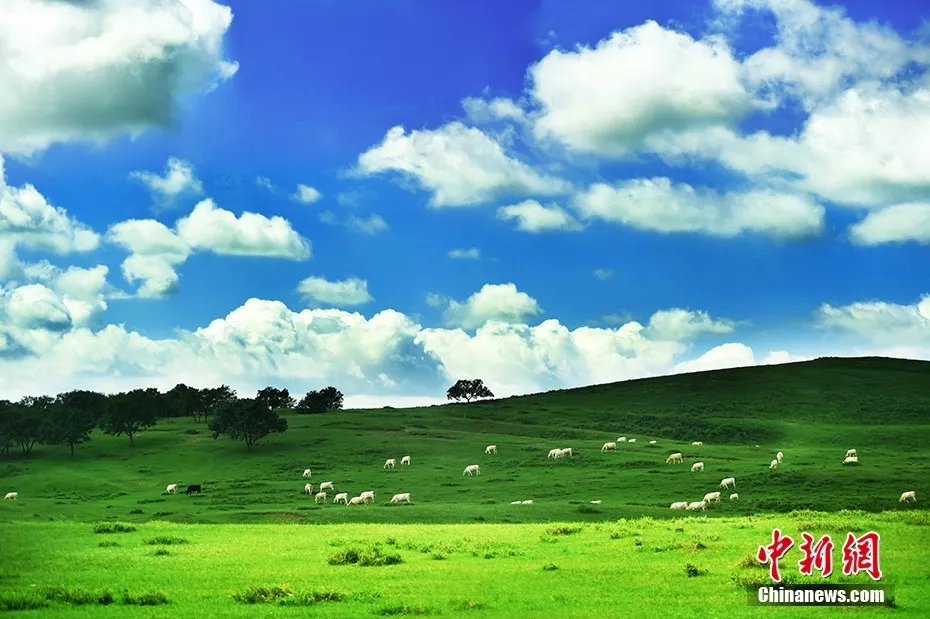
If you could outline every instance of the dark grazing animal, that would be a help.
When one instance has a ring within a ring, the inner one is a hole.
[[[195,485],[191,484],[193,485],[188,485],[185,494],[189,495],[193,493],[202,493],[202,490],[201,485]]]

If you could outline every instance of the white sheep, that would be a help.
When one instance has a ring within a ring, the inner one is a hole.
[[[5,494],[4,499],[5,500],[14,500],[18,499],[18,492],[10,492]]]
[[[560,450],[560,456],[558,457],[563,457],[566,455],[573,457],[573,455],[572,448],[563,448],[561,449]]]
[[[735,477],[729,477],[723,479],[720,484],[721,488],[727,489],[731,487],[735,488]]]
[[[783,452],[779,451],[776,455],[776,458],[779,463],[782,463],[784,455]]]
[[[375,500],[375,495],[374,491],[364,491],[359,496],[364,499],[365,499],[366,503],[371,502]]]
[[[912,499],[916,503],[916,492],[912,490],[902,493],[901,497],[899,498],[899,502],[908,502]]]
[[[551,449],[548,453],[547,458],[556,458],[561,450],[558,448],[553,448],[555,449]]]
[[[689,510],[701,510],[706,511],[707,502],[702,500],[703,501],[689,503],[686,509]]]
[[[637,439],[636,438],[635,438],[628,439],[627,443],[635,443]]]
[[[699,471],[703,471],[704,469],[704,463],[702,462],[696,462],[692,465],[691,470],[691,472]]]
[[[520,500],[516,500],[511,502],[512,505],[517,505],[521,504],[521,502]]]
[[[773,470],[776,469],[777,469],[779,463],[777,459],[773,459],[768,467]]]
[[[352,498],[348,501],[347,506],[350,505],[361,505],[366,503],[365,499],[360,496],[357,496]]]
[[[315,495],[315,503],[317,503],[325,501],[327,497],[327,493],[323,491],[319,492]]]
[[[521,504],[533,504],[533,500],[531,499],[529,500],[525,500],[521,501]]]
[[[846,457],[843,462],[843,465],[854,464],[859,464],[858,457],[854,456],[849,456],[851,457]]]
[[[404,455],[401,460],[401,464],[402,466],[407,465],[408,467],[411,463],[411,459],[409,455]]]
[[[738,493],[732,493],[729,498],[731,499],[729,500],[738,500],[739,498],[739,497]]]
[[[463,476],[467,475],[469,476],[476,475],[480,475],[480,465],[474,464],[466,467],[463,472]]]
[[[622,443],[627,442],[627,437],[618,437],[616,441],[618,443]]]
[[[178,486],[177,482],[173,484],[169,484],[166,489],[165,493],[172,493],[177,494]]]
[[[675,502],[670,505],[670,509],[687,509],[687,508],[689,504],[686,500],[681,502]]]
[[[692,446],[703,446],[703,442],[699,441],[696,441],[691,443]]]
[[[397,503],[403,501],[410,503],[410,493],[398,493],[400,494],[395,494],[392,498],[390,502],[393,503]]]
[[[313,487],[311,483],[306,483],[302,492],[309,495],[313,492]]]
[[[654,445],[657,444],[657,440],[652,440],[648,442],[650,445]]]
[[[675,452],[677,453],[673,453],[667,458],[666,463],[683,463],[683,455],[679,452]]]
[[[488,445],[485,450],[485,454],[489,455],[493,454],[497,454],[497,446],[495,445]]]
[[[334,490],[334,483],[330,481],[326,482],[324,482],[320,485],[319,490]]]
[[[396,463],[394,458],[391,458],[386,460],[383,466],[383,468],[387,468],[394,469],[395,467],[395,463]]]
[[[311,469],[308,468],[303,471],[303,475],[301,475],[305,478],[310,478],[311,476]]]
[[[602,501],[600,500],[593,500],[589,502],[592,504],[601,504]]]
[[[709,492],[703,497],[703,501],[708,503],[713,502],[720,503],[721,494],[718,490],[714,492]]]
[[[603,453],[607,451],[614,450],[616,450],[616,443],[614,442],[607,442],[602,445],[601,452]]]
[[[348,493],[344,492],[335,495],[333,502],[334,503],[347,503],[348,499]]]
[[[850,449],[846,451],[845,457],[857,457],[857,450],[855,449]]]

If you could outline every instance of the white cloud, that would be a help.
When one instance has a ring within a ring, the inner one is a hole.
[[[270,178],[263,176],[259,176],[255,178],[256,185],[269,191],[275,194],[278,190],[278,187],[272,182]]]
[[[218,208],[210,198],[197,204],[190,215],[179,220],[176,225],[178,236],[195,249],[209,251],[223,255],[264,256],[300,260],[308,259],[311,255],[311,243],[296,232],[288,221],[279,216],[267,217],[258,213],[244,212],[238,217],[228,210]]]
[[[549,231],[580,231],[585,228],[567,212],[556,204],[544,206],[535,200],[527,200],[517,204],[499,207],[497,211],[497,218],[505,221],[516,220],[518,230],[531,233],[537,233]]]
[[[923,244],[930,244],[930,203],[907,203],[890,206],[870,213],[861,221],[853,225],[850,229],[850,236],[853,242],[862,245],[876,245],[895,242],[915,242]]]
[[[447,256],[453,259],[472,260],[479,260],[481,257],[480,249],[476,248],[468,248],[466,249],[460,248],[449,250]]]
[[[607,280],[613,277],[614,273],[613,269],[603,268],[599,268],[594,270],[593,274],[596,279],[603,281]]]
[[[508,322],[519,322],[528,317],[539,315],[542,311],[537,301],[527,294],[518,290],[514,283],[505,284],[486,284],[462,303],[450,299],[444,314],[445,323],[468,329],[479,327],[489,321]]]
[[[691,232],[721,237],[731,237],[747,232],[753,232],[779,238],[796,238],[818,234],[824,227],[824,208],[805,196],[780,193],[770,190],[760,189],[722,194],[710,189],[696,189],[686,184],[674,184],[666,177],[650,179],[637,179],[614,184],[596,183],[575,197],[574,206],[584,218],[616,222],[638,229],[669,233]]]
[[[553,137],[575,150],[609,156],[621,155],[639,147],[648,136],[661,132],[732,123],[752,108],[752,95],[741,82],[741,66],[733,57],[725,40],[719,36],[696,41],[688,35],[663,28],[651,20],[643,24],[612,35],[593,48],[581,47],[573,51],[554,50],[529,69],[530,94],[542,108],[536,116],[534,130],[539,138]]]
[[[69,329],[72,323],[70,314],[60,298],[51,290],[42,284],[28,284],[11,289],[2,300],[2,313],[7,323],[13,326],[26,330],[50,331],[55,332]]]
[[[296,192],[291,197],[295,200],[305,204],[310,204],[318,201],[322,198],[322,194],[316,189],[310,186],[303,184],[298,184]]]
[[[192,251],[191,246],[163,224],[155,220],[129,220],[117,223],[110,228],[107,234],[107,240],[126,249],[130,254],[123,262],[121,267],[125,280],[131,284],[141,282],[137,295],[143,298],[156,298],[177,292],[179,285],[179,276],[176,269],[187,260]]]
[[[297,287],[298,292],[309,301],[335,306],[353,306],[365,304],[374,300],[368,290],[368,284],[366,280],[355,278],[349,278],[339,281],[329,281],[324,278],[312,276],[302,280]]]
[[[810,360],[808,356],[795,355],[783,350],[770,352],[761,359],[757,359],[752,348],[742,343],[726,343],[715,347],[695,359],[678,363],[673,366],[671,373],[682,373],[699,372],[730,368],[791,363]]]
[[[520,123],[526,122],[526,112],[511,99],[498,97],[491,100],[473,97],[468,97],[462,101],[462,105],[468,119],[475,124],[485,124],[500,121],[510,121]]]
[[[145,0],[93,1],[5,0],[0,30],[0,90],[5,94],[0,105],[0,152],[30,154],[56,142],[83,140],[101,141],[120,133],[136,134],[150,127],[163,127],[171,124],[180,97],[206,91],[235,73],[239,65],[223,60],[223,39],[232,21],[232,9],[209,0],[167,0],[160,2]]]
[[[915,304],[899,304],[879,301],[857,302],[844,306],[836,306],[829,304],[823,304],[814,315],[822,326],[854,334],[869,343],[885,346],[930,346],[930,294],[922,296]]]
[[[469,206],[481,204],[500,196],[513,195],[550,195],[568,192],[571,185],[560,179],[539,173],[526,164],[508,156],[500,144],[481,131],[458,122],[453,122],[435,130],[413,130],[408,134],[402,126],[395,126],[388,131],[382,142],[359,156],[357,172],[364,175],[396,172],[416,181],[422,188],[433,193],[429,204],[434,207]]]
[[[362,217],[350,215],[345,224],[350,228],[357,230],[365,234],[374,235],[387,230],[389,226],[380,215],[372,214],[367,217]]]
[[[178,197],[187,194],[195,195],[203,193],[203,186],[201,182],[196,176],[192,166],[189,162],[172,157],[168,160],[164,176],[146,171],[134,171],[130,173],[130,178],[140,181],[155,195],[160,204],[168,206],[173,204]]]
[[[734,329],[733,322],[726,320],[713,320],[706,312],[698,311],[690,311],[678,308],[666,310],[660,310],[653,314],[645,330],[645,334],[665,340],[687,341],[705,333],[714,334],[720,334],[731,333]]]

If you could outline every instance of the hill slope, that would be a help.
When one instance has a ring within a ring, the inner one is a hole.
[[[0,458],[0,492],[19,491],[20,501],[0,501],[0,520],[67,519],[175,520],[181,522],[295,521],[300,522],[518,522],[682,515],[667,508],[672,501],[695,501],[718,488],[721,477],[736,476],[740,500],[713,506],[709,514],[733,515],[799,509],[915,509],[896,500],[905,489],[930,499],[930,458],[922,452],[930,437],[930,362],[867,358],[835,359],[654,378],[484,402],[407,409],[348,410],[326,415],[289,416],[289,431],[266,438],[249,454],[239,442],[212,439],[202,424],[173,419],[137,436],[135,448],[125,439],[97,434],[71,458],[64,448],[40,447],[29,456]],[[376,491],[377,505],[347,508],[330,503],[319,505],[301,492],[303,468],[313,469],[312,484],[334,480],[337,492]],[[203,483],[204,496],[163,496],[166,484]],[[396,492],[412,492],[415,505],[385,508],[384,503]],[[384,471],[384,459],[411,454],[414,465]],[[601,445],[624,434],[639,441],[619,444],[617,452],[599,453]],[[545,458],[553,447],[573,447],[576,456],[557,461]],[[860,451],[860,467],[841,466],[845,450],[854,447]],[[767,466],[777,450],[785,451],[785,463],[773,472]],[[665,465],[665,457],[676,450],[684,453],[684,465]],[[462,477],[464,466],[481,464],[481,477]],[[704,473],[690,473],[691,462],[704,461]],[[484,446],[498,444],[498,456],[485,456]],[[521,499],[534,499],[533,506],[510,505]]]

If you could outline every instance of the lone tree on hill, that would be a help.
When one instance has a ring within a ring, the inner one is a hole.
[[[460,401],[464,399],[467,402],[480,398],[493,398],[494,394],[490,390],[484,383],[482,379],[460,379],[452,386],[447,391],[447,398],[450,400]]]
[[[343,394],[333,386],[329,386],[317,391],[309,391],[297,404],[296,409],[299,413],[306,414],[321,414],[329,411],[342,409],[343,405]]]
[[[293,408],[295,404],[295,399],[291,397],[287,389],[278,389],[270,386],[263,389],[259,390],[255,399],[265,404],[269,409],[274,410],[285,408]]]
[[[266,403],[257,399],[239,399],[227,402],[216,410],[208,424],[209,429],[213,431],[213,439],[217,438],[224,433],[234,440],[240,440],[244,441],[249,452],[257,441],[271,433],[282,433],[288,429],[287,420],[281,417],[277,411],[270,409]]]

